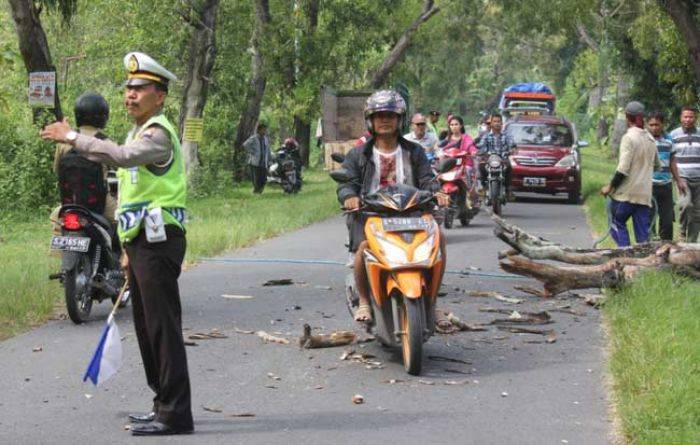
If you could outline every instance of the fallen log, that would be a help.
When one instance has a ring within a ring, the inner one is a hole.
[[[642,270],[669,270],[684,276],[700,279],[700,244],[682,243],[653,243],[618,249],[578,249],[560,245],[528,234],[520,229],[507,223],[498,217],[493,217],[497,224],[496,235],[514,248],[526,258],[516,255],[510,255],[500,259],[500,268],[510,273],[532,277],[544,283],[543,297],[550,297],[573,289],[602,288],[617,288],[632,280]],[[561,266],[533,261],[533,259],[558,261],[577,265]]]
[[[513,249],[499,254],[500,259],[511,256],[515,253],[520,254],[530,259],[541,260],[553,260],[571,264],[594,265],[603,264],[613,259],[622,258],[643,258],[653,254],[664,244],[660,243],[650,243],[615,249],[597,249],[575,248],[552,242],[544,238],[531,235],[518,227],[510,224],[496,215],[491,216],[496,225],[494,231],[495,235]],[[695,247],[700,250],[700,245]]]

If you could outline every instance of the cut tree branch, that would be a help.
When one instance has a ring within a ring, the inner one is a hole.
[[[431,17],[439,12],[439,7],[434,4],[434,0],[425,0],[423,9],[421,13],[413,22],[396,43],[379,69],[374,75],[370,85],[374,89],[380,88],[385,82],[391,72],[410,45],[413,37],[421,25],[429,20]]]

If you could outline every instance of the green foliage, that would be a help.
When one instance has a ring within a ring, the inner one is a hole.
[[[697,340],[700,335],[700,301],[697,297],[700,287],[698,283],[660,272],[646,274],[635,279],[634,283],[620,292],[611,295],[604,309],[610,325],[612,344],[610,366],[614,379],[615,396],[625,435],[635,444],[690,444],[700,442],[700,374],[697,367],[700,362],[700,350],[697,346]]]

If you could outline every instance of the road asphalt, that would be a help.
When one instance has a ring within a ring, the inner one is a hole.
[[[357,353],[372,354],[379,367],[340,358],[346,348],[299,350],[296,340],[306,322],[319,332],[359,328],[351,321],[344,304],[344,284],[347,268],[335,264],[241,263],[240,259],[269,260],[273,259],[346,261],[345,225],[339,217],[218,257],[235,261],[204,261],[186,270],[180,280],[183,304],[185,336],[217,330],[228,338],[197,340],[187,348],[193,396],[196,435],[146,439],[132,438],[126,427],[126,413],[150,409],[151,392],[146,385],[129,308],[119,313],[116,320],[123,337],[124,363],[115,377],[96,388],[80,380],[94,349],[110,306],[107,302],[93,308],[94,320],[78,327],[67,320],[57,320],[0,343],[0,444],[93,444],[130,442],[220,444],[345,444],[358,443],[563,444],[609,444],[611,427],[603,383],[603,336],[599,311],[586,306],[576,294],[545,301],[512,288],[517,285],[539,287],[533,280],[500,276],[496,253],[506,247],[492,235],[493,225],[483,211],[469,227],[447,230],[448,270],[469,270],[473,275],[446,274],[439,306],[474,324],[508,316],[479,310],[486,308],[526,311],[549,310],[554,323],[531,328],[554,329],[557,341],[549,344],[542,335],[508,333],[489,325],[487,331],[433,336],[424,348],[423,376],[415,377],[405,374],[400,355],[373,342],[353,346]],[[572,245],[589,247],[592,241],[581,208],[548,199],[529,199],[506,205],[503,217],[532,233]],[[260,330],[291,339],[291,345],[265,344],[257,336],[238,332]],[[469,296],[471,291],[494,291],[523,301],[513,305],[490,297]],[[261,286],[270,279],[292,278],[296,284],[286,286]],[[364,396],[364,404],[351,403],[355,394]]]

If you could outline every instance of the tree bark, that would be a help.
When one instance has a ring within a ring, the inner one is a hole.
[[[440,11],[439,7],[434,4],[434,0],[425,0],[423,9],[421,13],[413,22],[395,44],[387,57],[384,61],[379,69],[374,75],[370,84],[373,89],[380,88],[384,83],[393,69],[400,60],[410,45],[413,37],[420,26],[428,20],[434,15]]]
[[[19,49],[23,59],[27,72],[48,71],[55,70],[51,57],[48,42],[39,17],[41,11],[32,0],[8,0],[10,5],[11,12],[19,42]],[[58,91],[56,89],[54,97],[55,101],[53,111],[56,120],[60,120],[63,118]],[[36,119],[41,110],[35,108],[34,113]]]
[[[240,179],[235,161],[243,149],[243,143],[253,134],[260,115],[261,106],[266,86],[266,80],[263,50],[263,41],[267,27],[271,23],[271,18],[268,0],[253,0],[256,18],[250,42],[251,62],[251,72],[249,88],[246,94],[243,110],[240,117],[233,146],[234,152],[234,179]]]
[[[219,4],[219,0],[206,0],[193,8],[194,15],[190,17],[189,22],[193,28],[188,47],[188,64],[179,123],[182,143],[182,149],[188,178],[192,177],[193,172],[200,163],[198,149],[198,142],[184,141],[185,119],[190,118],[201,118],[206,104],[211,77],[217,52],[215,33]]]
[[[690,5],[694,2],[690,0],[656,0],[661,8],[667,12],[675,24],[683,39],[687,46],[690,59],[697,85],[700,85],[700,26],[694,16],[695,8]]]

